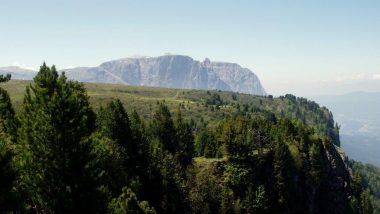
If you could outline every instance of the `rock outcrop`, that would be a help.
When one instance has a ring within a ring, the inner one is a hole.
[[[106,62],[97,67],[87,68],[83,67],[65,70],[66,73],[69,78],[81,81],[88,82],[122,83],[122,84],[176,88],[194,89],[217,90],[232,91],[251,94],[262,95],[267,95],[257,76],[247,68],[243,68],[237,64],[220,62],[211,62],[208,58],[203,62],[197,61],[188,56],[176,55],[166,55],[158,57],[128,58]]]

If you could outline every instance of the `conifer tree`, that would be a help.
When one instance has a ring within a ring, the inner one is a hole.
[[[289,201],[290,197],[289,193],[290,193],[289,189],[292,183],[290,178],[291,174],[291,155],[287,145],[285,142],[277,142],[275,147],[274,162],[274,173],[276,181],[276,187],[278,195],[278,203],[282,211],[289,211]]]
[[[191,164],[194,153],[194,137],[190,125],[183,120],[180,108],[179,109],[178,107],[175,121],[176,133],[177,131],[178,147],[177,153],[176,155],[179,162],[183,169],[185,169]]]
[[[15,117],[15,112],[12,106],[11,101],[9,95],[7,91],[0,87],[0,114],[1,122],[0,126],[2,126],[2,130],[12,137],[12,140],[15,140],[16,136],[17,128],[17,124],[18,126],[17,120]],[[7,74],[9,75],[3,76],[5,75],[0,75],[0,83],[3,83],[8,81],[11,79],[11,75]]]
[[[124,171],[126,172],[128,179],[127,183],[139,180],[145,183],[148,164],[147,158],[149,157],[147,143],[144,137],[143,129],[141,120],[136,111],[132,113],[131,121],[120,99],[116,99],[110,103],[104,108],[100,110],[97,120],[98,127],[101,133],[106,136],[115,141],[122,151],[124,159]]]
[[[96,180],[99,176],[88,167],[93,158],[90,154],[91,148],[90,141],[85,140],[92,131],[94,115],[89,104],[89,100],[83,85],[77,82],[68,81],[64,73],[59,76],[55,66],[49,67],[44,63],[41,67],[33,82],[26,91],[23,108],[21,112],[20,142],[24,147],[26,163],[23,172],[23,187],[27,188],[29,195],[28,202],[32,208],[36,212],[77,213],[99,212],[103,207]]]
[[[139,192],[135,192],[140,194],[141,198],[147,199],[152,194],[151,181],[150,179],[151,159],[150,147],[146,132],[145,124],[142,118],[138,114],[134,109],[131,114],[130,119],[132,135],[133,142],[137,148],[135,156],[136,160],[135,170],[135,174],[138,178],[138,180],[141,184]]]
[[[15,113],[12,106],[10,98],[7,91],[0,87],[0,213],[4,213],[12,211],[18,210],[17,203],[16,193],[13,190],[15,184],[17,173],[13,161],[14,157],[14,153],[12,150],[16,136],[17,121],[15,117]],[[11,78],[11,75],[9,74],[7,75],[0,75],[0,83],[8,82]]]
[[[17,173],[13,163],[14,155],[12,148],[13,144],[8,136],[4,131],[0,125],[0,213],[7,213],[13,211],[19,211],[19,200],[16,193],[14,191],[15,184]],[[0,123],[2,120],[0,117]]]
[[[97,124],[100,130],[103,134],[116,142],[120,146],[125,149],[130,146],[132,137],[129,118],[127,113],[120,100],[116,98],[116,100],[109,103],[104,109],[102,108],[98,114]]]
[[[157,140],[159,141],[165,151],[166,150],[173,154],[175,153],[178,147],[178,143],[176,137],[176,132],[172,118],[171,114],[167,106],[160,102],[159,107],[153,116],[152,124],[151,125],[151,129],[152,133]]]

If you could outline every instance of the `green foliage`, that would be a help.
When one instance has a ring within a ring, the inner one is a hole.
[[[0,117],[1,121],[0,125],[2,130],[13,138],[13,140],[16,138],[17,134],[17,130],[18,122],[16,118],[15,117],[15,112],[12,105],[8,92],[1,87],[0,88]],[[0,83],[9,81],[11,77],[10,75],[5,76],[1,75],[0,76]]]
[[[14,138],[17,136],[17,130],[18,122],[16,118],[15,117],[15,113],[12,106],[10,98],[8,94],[4,89],[0,88],[0,111],[1,123],[0,125],[3,130]]]
[[[315,186],[319,185],[323,178],[322,179],[324,169],[323,168],[323,160],[321,155],[321,151],[320,144],[316,143],[315,143],[311,145],[309,149],[309,154],[310,170],[309,168],[310,180],[311,180],[313,185]]]
[[[97,175],[90,171],[88,166],[94,158],[90,156],[91,141],[83,141],[90,135],[93,122],[93,112],[89,105],[88,97],[82,84],[67,80],[64,74],[59,76],[54,66],[50,68],[43,64],[34,80],[34,84],[28,88],[24,99],[24,104],[21,116],[21,126],[19,132],[19,143],[24,146],[25,158],[25,163],[22,173],[21,188],[27,192],[27,203],[38,212],[94,212],[102,210],[102,197],[96,185]]]
[[[366,210],[370,210],[372,204],[373,213],[380,213],[380,169],[377,167],[370,164],[364,164],[356,161],[350,160],[349,165],[355,175],[355,180],[356,188],[362,188],[365,190],[360,197],[364,199],[364,203]],[[370,200],[370,205],[368,202],[368,197]]]
[[[194,156],[194,138],[190,124],[185,122],[182,117],[180,108],[178,108],[177,113],[175,120],[176,137],[178,141],[178,148],[176,152],[176,156],[181,166],[185,169],[191,164],[193,156]]]
[[[13,155],[12,147],[10,144],[9,138],[6,137],[4,132],[0,128],[0,182],[1,180],[0,189],[0,213],[5,213],[9,212],[13,210],[17,210],[17,206],[19,205],[19,199],[14,191],[15,182],[17,174],[16,170],[13,163],[14,153]]]
[[[97,125],[99,130],[102,134],[115,141],[121,151],[123,155],[123,159],[124,171],[129,175],[129,179],[132,179],[139,169],[145,167],[146,163],[144,161],[147,155],[147,151],[145,143],[142,138],[141,134],[142,134],[139,126],[140,120],[138,115],[133,114],[133,133],[132,130],[131,123],[128,114],[122,104],[120,100],[116,100],[109,103],[105,108],[101,108],[98,114],[97,121]]]
[[[363,191],[360,196],[361,205],[362,211],[363,214],[372,214],[374,210],[372,205],[370,195],[368,191]]]
[[[15,185],[17,177],[17,169],[14,164],[15,152],[15,147],[12,142],[12,141],[16,139],[16,132],[17,124],[14,111],[7,91],[0,87],[0,213],[6,213],[17,210],[21,212],[21,204],[20,200],[19,195],[15,190]],[[7,76],[0,75],[0,83],[9,81],[11,77],[10,75],[5,75]]]
[[[222,181],[218,175],[214,173],[215,167],[214,162],[210,162],[209,159],[197,159],[195,162],[195,166],[191,169],[189,173],[189,177],[188,181],[191,188],[190,193],[190,198],[192,210],[195,213],[216,213],[220,210],[222,197],[221,194],[223,186]]]
[[[219,94],[215,93],[211,94],[210,94],[209,98],[208,96],[205,102],[206,105],[213,105],[218,106],[223,105],[223,101]],[[232,96],[232,99],[234,99],[234,96]],[[236,101],[236,97],[235,95],[235,99]]]
[[[100,133],[94,133],[86,140],[86,144],[90,146],[89,151],[89,156],[94,159],[87,165],[88,169],[92,171],[93,176],[97,177],[96,184],[102,187],[105,194],[109,194],[110,197],[114,197],[119,195],[123,187],[128,184],[127,175],[124,167],[125,155],[123,151],[117,143],[105,136]]]
[[[151,124],[151,129],[152,133],[154,136],[159,141],[163,148],[173,154],[177,149],[178,147],[178,142],[176,138],[176,132],[173,121],[171,115],[171,114],[167,106],[162,103],[160,103],[158,108],[154,115],[153,116],[153,120]]]
[[[268,199],[263,185],[260,185],[255,191],[252,186],[249,186],[246,192],[246,195],[243,201],[243,208],[244,212],[249,213],[267,213],[268,211]]]
[[[43,64],[33,83],[26,89],[23,104],[21,100],[25,91],[14,84],[27,84],[23,82],[11,81],[3,84],[5,88],[9,88],[11,96],[2,93],[0,105],[1,120],[15,121],[1,125],[6,137],[0,139],[0,175],[4,182],[0,189],[0,203],[1,211],[55,213],[257,213],[371,213],[372,209],[376,212],[377,206],[374,202],[375,187],[366,176],[357,177],[351,182],[344,161],[332,143],[339,145],[339,127],[334,122],[331,112],[312,101],[290,95],[278,98],[262,97],[228,92],[166,89],[116,85],[82,84],[67,80],[64,75],[59,75],[54,66],[50,68]],[[16,117],[9,99],[16,105]],[[22,199],[21,204],[13,203]]]
[[[193,90],[135,86],[131,86],[112,84],[85,83],[85,87],[87,88],[93,108],[97,110],[105,103],[109,102],[116,98],[120,99],[127,109],[136,109],[140,116],[146,119],[151,119],[154,112],[152,107],[159,100],[165,99],[165,103],[173,113],[180,103],[186,103],[186,111],[183,111],[183,117],[194,120],[199,127],[206,125],[209,127],[214,127],[221,120],[225,119],[226,115],[232,116],[236,114],[243,113],[238,111],[237,106],[239,104],[241,110],[251,116],[260,113],[270,112],[278,118],[288,117],[300,119],[304,124],[310,127],[314,127],[316,133],[321,136],[328,136],[333,143],[339,146],[339,128],[334,122],[331,112],[326,107],[321,107],[315,102],[302,98],[298,98],[292,95],[282,96],[276,98],[256,96],[231,92]],[[28,81],[11,81],[4,84],[4,88],[6,88],[12,96],[12,100],[16,110],[20,109],[25,86],[28,85]],[[220,109],[216,111],[211,111],[210,106]],[[232,94],[236,94],[236,100],[233,99]],[[210,104],[205,104],[207,100],[211,100]]]
[[[282,142],[277,142],[275,147],[274,162],[274,172],[276,180],[276,184],[278,195],[278,202],[282,209],[287,209],[289,205],[290,196],[290,192],[289,187],[293,186],[292,185],[291,176],[291,171],[292,167],[291,156],[290,152],[286,143]]]
[[[113,101],[108,104],[106,108],[101,108],[98,114],[97,121],[97,125],[100,131],[106,136],[113,140],[120,146],[128,150],[131,149],[126,147],[132,147],[132,139],[130,127],[130,123],[128,115],[120,100],[116,99],[118,100]],[[133,152],[135,151],[131,151],[131,153]]]
[[[202,130],[200,131],[199,131],[195,138],[195,142],[194,144],[196,155],[205,157],[210,158],[216,157],[219,158],[223,156],[223,148],[222,148],[220,143],[216,138],[214,133],[208,130]]]
[[[116,214],[125,214],[129,213],[138,214],[154,214],[156,213],[154,209],[155,208],[149,207],[149,203],[146,201],[139,201],[136,196],[134,192],[130,189],[126,187],[124,187],[122,191],[122,194],[117,198],[113,199],[109,206],[109,213]]]
[[[11,78],[11,74],[6,74],[8,75],[0,75],[0,83],[6,82],[10,80]]]

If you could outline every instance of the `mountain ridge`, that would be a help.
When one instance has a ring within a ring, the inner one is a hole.
[[[106,83],[118,83],[132,85],[150,86],[185,89],[193,89],[216,90],[231,91],[265,96],[267,94],[256,74],[249,69],[242,67],[237,63],[221,62],[212,62],[207,58],[202,62],[185,55],[164,55],[156,57],[134,57],[117,59],[101,63],[99,66],[91,67],[78,67],[67,69],[63,69],[69,79],[77,80],[83,82]],[[19,73],[13,78],[26,80],[34,78],[29,74],[23,76]],[[0,74],[6,74],[7,70],[0,70]],[[15,73],[11,68],[8,73]]]

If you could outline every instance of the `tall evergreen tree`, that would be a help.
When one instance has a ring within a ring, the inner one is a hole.
[[[14,153],[12,148],[14,145],[8,136],[4,131],[0,125],[0,213],[7,213],[13,211],[21,211],[19,205],[21,205],[17,202],[21,200],[15,196],[18,196],[14,190],[16,180],[17,172],[13,162],[14,157]],[[2,120],[0,117],[0,123]]]
[[[136,147],[135,156],[135,170],[136,174],[139,178],[143,189],[148,186],[148,176],[150,160],[151,155],[149,149],[149,143],[146,134],[146,130],[144,121],[140,117],[135,110],[131,113],[130,120],[132,136],[132,140]],[[149,195],[149,189],[146,189],[145,193],[146,191]]]
[[[116,98],[116,100],[109,103],[106,107],[101,109],[98,114],[97,124],[101,132],[106,136],[113,140],[124,149],[127,149],[127,147],[131,146],[132,135],[131,132],[130,123],[128,115],[120,100]]]
[[[285,212],[289,212],[289,207],[290,193],[289,189],[292,184],[291,179],[291,155],[287,145],[285,142],[277,142],[275,147],[274,162],[274,173],[276,181],[276,187],[278,195],[278,203],[280,207],[281,210]]]
[[[0,113],[1,123],[0,125],[4,132],[11,136],[14,141],[16,137],[17,128],[17,124],[18,126],[17,120],[15,117],[15,112],[12,106],[11,101],[9,95],[7,91],[0,87]],[[0,75],[0,83],[3,83],[8,81],[11,79],[11,75]]]
[[[127,171],[128,176],[133,176],[135,166],[138,164],[136,158],[138,154],[138,148],[133,139],[130,125],[130,121],[127,113],[123,105],[119,99],[111,102],[103,109],[103,107],[98,114],[97,123],[101,133],[106,136],[115,141],[118,146],[123,150],[124,156],[124,166]]]
[[[27,188],[29,194],[28,203],[37,212],[78,213],[99,212],[102,207],[101,199],[96,180],[98,176],[91,171],[88,166],[93,159],[90,154],[91,145],[85,140],[92,131],[94,115],[90,107],[88,97],[82,83],[68,81],[64,74],[59,76],[55,66],[49,67],[44,63],[41,67],[32,84],[27,89],[21,116],[21,126],[19,132],[20,143],[25,147],[25,165],[23,179],[23,186]]]
[[[179,162],[183,169],[185,169],[191,164],[194,153],[194,137],[192,131],[192,130],[189,124],[183,120],[180,108],[178,108],[175,120],[175,125],[177,136],[178,144],[178,148],[177,153],[176,155]]]
[[[14,111],[11,102],[10,98],[7,91],[0,87],[0,213],[4,213],[12,211],[18,210],[16,194],[13,189],[14,188],[17,174],[14,164],[13,165],[14,153],[12,147],[14,147],[14,142],[13,142],[16,138],[16,132],[17,124]],[[0,75],[0,83],[8,82],[11,78],[11,75],[9,74],[7,75]]]
[[[157,140],[159,141],[163,148],[163,149],[168,151],[173,154],[177,151],[178,145],[178,143],[176,137],[176,132],[174,124],[172,118],[171,114],[167,106],[160,102],[159,107],[153,116],[152,124],[151,125],[151,129],[152,133]]]
[[[97,122],[100,132],[104,135],[115,141],[122,151],[124,160],[124,170],[127,175],[126,185],[132,182],[137,182],[145,184],[147,183],[148,159],[149,156],[148,151],[148,146],[144,134],[143,126],[140,118],[136,112],[132,112],[132,117],[130,122],[128,114],[119,99],[118,99],[108,104],[105,108],[101,109],[98,115]]]

